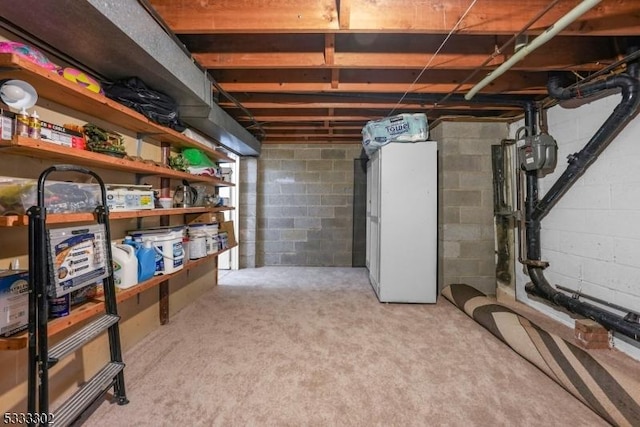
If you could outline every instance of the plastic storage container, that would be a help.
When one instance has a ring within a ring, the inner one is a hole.
[[[189,259],[193,260],[205,257],[208,253],[208,237],[206,228],[206,224],[193,224],[188,227],[189,241]]]
[[[182,244],[183,236],[183,227],[170,227],[168,228],[158,228],[143,230],[138,230],[130,232],[135,241],[142,242],[150,241],[155,250],[155,274],[170,274],[182,269],[184,264],[184,252]]]
[[[218,223],[212,223],[204,225],[206,226],[204,227],[207,239],[207,254],[210,255],[218,252],[218,241],[217,237],[218,233]]]
[[[44,187],[45,204],[48,213],[89,212],[93,212],[100,199],[100,187],[96,184],[75,183],[52,181],[47,181]],[[37,180],[8,177],[0,177],[0,215],[20,215],[25,214],[27,209],[36,204],[37,192]]]

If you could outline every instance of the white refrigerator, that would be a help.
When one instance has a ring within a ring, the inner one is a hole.
[[[435,303],[437,298],[437,210],[437,143],[433,141],[411,143],[389,143],[371,155],[367,167],[367,235],[366,260],[371,284],[380,302],[415,303]]]

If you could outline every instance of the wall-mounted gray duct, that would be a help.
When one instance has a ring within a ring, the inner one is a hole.
[[[640,385],[628,376],[598,361],[588,353],[556,335],[549,333],[522,316],[490,299],[472,287],[462,284],[452,284],[443,290],[442,294],[451,302],[534,365],[610,423],[619,426],[636,426],[640,417]]]
[[[71,0],[61,1],[21,0],[19,5],[13,0],[0,0],[1,17],[7,25],[13,26],[49,45],[52,50],[60,51],[68,58],[96,73],[113,80],[136,75],[150,86],[171,96],[179,103],[181,118],[189,125],[216,140],[241,155],[260,155],[261,144],[255,137],[235,121],[212,100],[212,86],[207,76],[195,64],[137,0]]]

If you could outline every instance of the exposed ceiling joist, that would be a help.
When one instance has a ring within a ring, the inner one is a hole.
[[[335,0],[284,0],[278,1],[244,0],[191,1],[179,0],[152,0],[152,4],[176,34],[199,33],[203,34],[226,33],[313,33],[350,31],[354,32],[448,33],[469,5],[470,1],[452,0],[351,0],[340,6],[342,10],[342,21],[340,21]],[[477,2],[470,14],[466,16],[459,28],[459,34],[515,34],[525,25],[534,12],[542,9],[548,4],[548,0],[527,0],[525,4],[520,0],[487,0]],[[563,34],[616,36],[621,35],[640,35],[640,19],[637,0],[605,0],[565,30]],[[575,5],[576,1],[564,1],[548,13],[531,29],[532,33],[541,32],[564,15]]]
[[[184,0],[149,0],[199,63],[229,95],[242,104],[244,111],[221,94],[219,106],[251,131],[258,121],[266,134],[264,141],[301,140],[342,141],[347,127],[357,140],[366,121],[404,112],[425,112],[430,120],[455,119],[508,121],[520,117],[524,103],[544,100],[547,94],[546,84],[548,71],[566,71],[573,82],[586,78],[623,58],[631,46],[640,46],[640,0],[603,0],[555,37],[523,59],[468,102],[463,96],[489,73],[514,55],[513,37],[520,33],[532,40],[578,4],[581,0],[482,0],[472,4],[472,0],[225,0],[195,2]],[[624,65],[612,71],[624,71]]]

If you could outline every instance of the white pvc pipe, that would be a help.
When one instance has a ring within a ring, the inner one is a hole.
[[[585,0],[570,11],[528,44],[520,49],[515,54],[493,71],[487,75],[484,79],[475,85],[465,96],[465,100],[470,100],[482,89],[498,77],[503,74],[519,61],[552,38],[572,23],[589,10],[598,4],[602,0]]]

